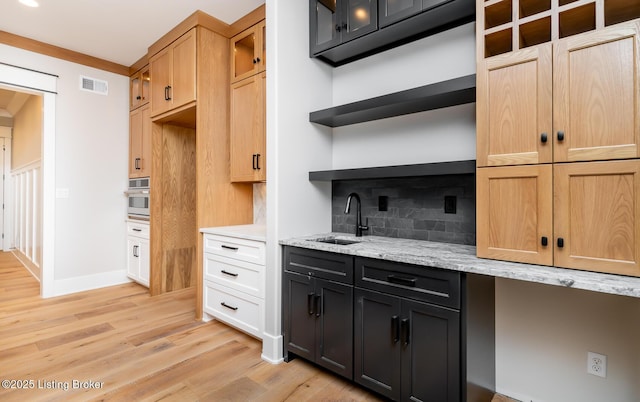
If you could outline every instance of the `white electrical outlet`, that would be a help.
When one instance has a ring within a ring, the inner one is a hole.
[[[601,377],[606,378],[607,361],[607,357],[608,356],[592,352],[588,352],[587,373],[597,376]]]

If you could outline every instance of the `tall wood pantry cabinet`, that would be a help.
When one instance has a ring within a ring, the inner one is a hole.
[[[578,2],[539,8],[523,7],[512,13],[511,1],[477,2],[477,56],[477,255],[481,257],[622,274],[640,276],[640,104],[640,13],[640,5],[635,6],[619,0]]]
[[[231,40],[230,130],[230,173],[232,182],[258,182],[266,180],[266,75],[266,29],[264,20],[235,36]]]

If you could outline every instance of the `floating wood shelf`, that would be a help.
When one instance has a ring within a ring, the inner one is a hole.
[[[463,161],[445,162],[392,166],[349,169],[336,170],[316,171],[309,172],[309,181],[315,181],[351,180],[358,179],[377,179],[440,175],[463,174],[475,174],[476,160],[465,160]]]
[[[411,89],[334,107],[317,111],[311,112],[309,116],[309,121],[331,127],[337,127],[386,118],[436,109],[475,102],[476,86],[476,78],[474,74]]]

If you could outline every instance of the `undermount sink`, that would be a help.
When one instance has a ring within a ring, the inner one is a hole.
[[[332,237],[327,237],[323,238],[313,239],[309,240],[312,241],[331,244],[340,245],[349,245],[359,243],[359,241],[356,241],[338,238]]]

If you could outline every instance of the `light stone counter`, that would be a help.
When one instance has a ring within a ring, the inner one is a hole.
[[[279,244],[284,245],[378,259],[440,268],[458,271],[539,283],[640,298],[640,278],[552,267],[483,259],[476,257],[476,247],[461,245],[406,239],[371,236],[356,237],[352,235],[341,233],[326,233],[283,240]],[[333,237],[360,242],[352,245],[339,245],[323,243],[311,240],[326,237]]]

